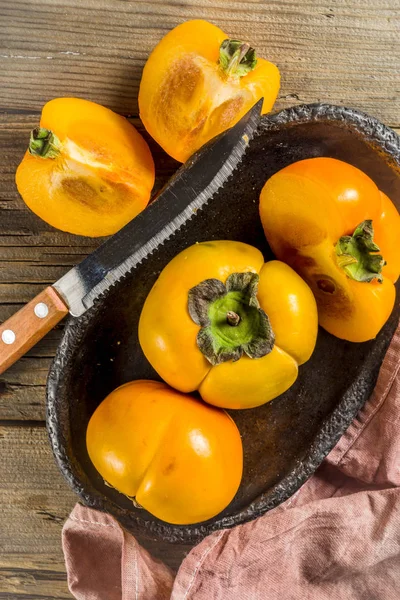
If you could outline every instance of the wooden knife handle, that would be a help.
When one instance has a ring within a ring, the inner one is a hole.
[[[32,347],[52,329],[68,312],[68,307],[54,289],[53,287],[49,286],[42,292],[0,326],[0,374],[2,373]]]

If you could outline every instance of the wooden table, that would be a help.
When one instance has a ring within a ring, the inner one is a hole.
[[[137,95],[142,67],[153,46],[171,28],[186,19],[205,18],[219,25],[232,36],[249,39],[261,54],[276,63],[282,72],[282,86],[276,110],[295,104],[322,101],[356,107],[370,113],[392,127],[400,127],[400,45],[399,0],[274,0],[268,2],[249,0],[227,4],[225,0],[153,1],[81,0],[0,0],[0,321],[4,320],[93,249],[99,242],[58,232],[30,213],[18,195],[14,181],[15,170],[26,148],[30,129],[37,124],[43,103],[56,96],[81,96],[103,104],[137,121]],[[60,327],[53,331],[26,356],[0,377],[0,504],[2,508],[0,528],[0,598],[71,598],[67,588],[60,538],[62,524],[76,500],[53,463],[44,423],[46,375],[61,333]],[[186,549],[152,545],[150,549],[176,568]],[[174,166],[152,143],[161,182]]]

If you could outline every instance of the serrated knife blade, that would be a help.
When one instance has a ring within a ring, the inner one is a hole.
[[[258,125],[263,101],[261,98],[243,117],[238,123],[209,142],[190,158],[176,173],[147,208],[80,263],[69,271],[54,284],[50,286],[4,323],[0,327],[0,374],[29,349],[69,312],[75,318],[85,313],[99,297],[129,273],[175,233],[203,207],[223,185],[238,166]]]

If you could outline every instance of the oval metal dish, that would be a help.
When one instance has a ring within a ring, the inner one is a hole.
[[[300,368],[299,378],[289,391],[272,402],[254,410],[231,412],[242,434],[245,456],[243,481],[236,497],[223,513],[205,523],[189,526],[173,526],[158,520],[145,511],[134,507],[127,498],[105,485],[88,458],[85,443],[85,434],[88,421],[95,408],[111,390],[129,380],[142,378],[159,379],[141,352],[137,337],[137,324],[143,302],[160,271],[179,251],[193,243],[210,239],[230,239],[243,241],[260,247],[266,259],[273,257],[264,238],[258,215],[258,197],[263,184],[274,172],[295,161],[314,156],[331,156],[351,163],[365,171],[395,202],[400,200],[400,139],[394,132],[373,118],[354,110],[326,105],[305,105],[264,117],[239,169],[205,209],[199,212],[184,228],[97,303],[92,310],[79,319],[70,318],[49,374],[47,390],[47,425],[55,458],[67,481],[86,505],[113,514],[131,533],[180,543],[194,543],[213,531],[246,522],[261,515],[290,497],[316,469],[350,423],[373,389],[382,360],[400,315],[398,301],[390,319],[376,339],[368,343],[353,344],[337,339],[320,329],[316,350],[310,361]]]

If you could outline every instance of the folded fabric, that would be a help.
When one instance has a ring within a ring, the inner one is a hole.
[[[398,600],[400,596],[400,327],[392,341],[380,371],[378,382],[370,399],[317,471],[291,499],[255,521],[210,535],[192,550],[184,560],[176,576],[163,564],[151,557],[147,551],[110,516],[79,505],[75,507],[63,529],[63,545],[70,591],[79,600],[329,600]]]

